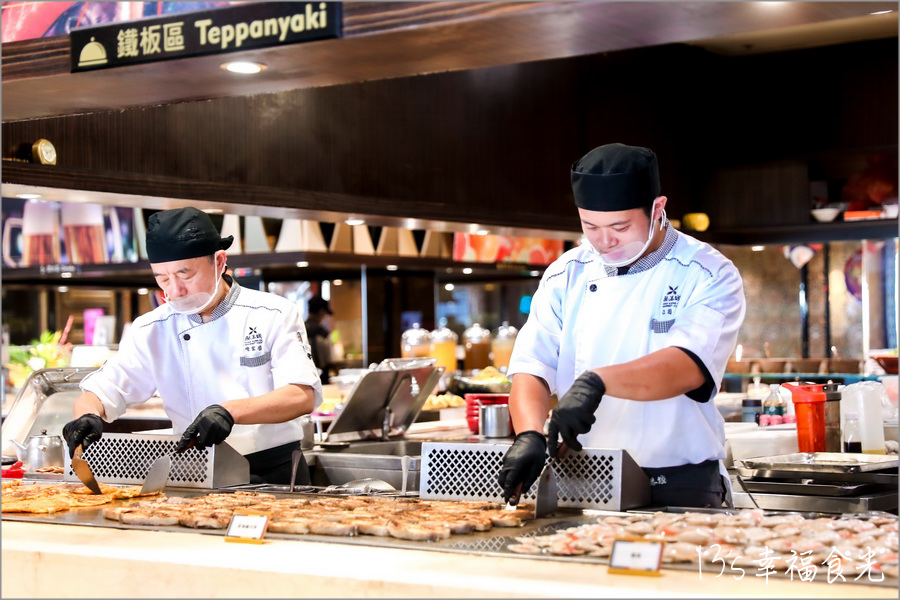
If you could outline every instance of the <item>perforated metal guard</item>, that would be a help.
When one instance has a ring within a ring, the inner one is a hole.
[[[646,476],[626,451],[619,449],[585,449],[578,452],[569,451],[564,458],[549,463],[556,476],[558,492],[558,506],[564,507],[617,510],[643,506],[649,503],[649,482]],[[420,489],[421,498],[455,500],[486,500],[503,501],[502,490],[496,479],[509,444],[428,443],[423,443]],[[536,484],[522,495],[522,501],[531,502],[535,500]]]
[[[88,462],[98,482],[142,485],[153,461],[160,456],[173,453],[180,436],[141,434],[123,434],[107,433],[98,441],[90,445],[82,456]],[[190,448],[183,453],[172,455],[172,465],[167,486],[176,487],[203,488],[209,489],[249,483],[249,464],[246,459],[225,443],[205,449]],[[63,478],[67,481],[79,481],[71,467],[71,460],[66,453]]]

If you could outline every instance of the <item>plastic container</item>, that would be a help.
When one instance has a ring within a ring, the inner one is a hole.
[[[491,335],[490,330],[482,327],[478,323],[474,323],[472,326],[465,330],[463,335],[465,352],[464,361],[464,370],[482,369],[491,365]]]
[[[763,411],[762,400],[757,398],[747,398],[742,401],[742,422],[759,424],[759,418]]]
[[[513,326],[509,325],[508,321],[504,321],[498,330],[492,342],[492,359],[494,367],[504,372],[508,368],[518,330]]]
[[[430,357],[430,335],[429,331],[420,327],[419,323],[414,323],[412,328],[405,331],[401,336],[401,358]]]
[[[445,325],[446,321],[442,319],[441,327],[431,332],[430,337],[430,348],[429,352],[430,356],[436,359],[436,366],[445,368],[445,372],[452,372],[457,370],[457,364],[456,351],[458,339],[458,335]]]
[[[843,421],[847,414],[854,413],[858,415],[863,453],[872,454],[885,454],[885,449],[881,399],[883,392],[883,388],[879,382],[864,381],[842,388],[841,412]]]
[[[826,396],[823,390],[824,384],[800,384],[786,383],[782,385],[791,391],[796,414],[797,435],[799,452],[806,453],[825,452],[825,412]]]
[[[854,412],[848,412],[845,416],[844,424],[842,432],[842,451],[848,453],[862,453],[862,445],[861,436],[858,418],[858,414]]]
[[[780,384],[770,384],[770,389],[769,393],[763,401],[763,410],[764,414],[772,416],[775,415],[784,415],[784,405],[780,393]]]

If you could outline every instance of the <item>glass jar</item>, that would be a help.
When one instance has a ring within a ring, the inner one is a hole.
[[[492,342],[493,362],[494,367],[505,372],[509,365],[510,359],[514,346],[517,334],[517,330],[514,326],[510,326],[508,321],[504,321],[498,330]]]
[[[464,370],[482,369],[491,365],[490,352],[491,354],[491,335],[490,330],[482,327],[478,323],[474,323],[472,326],[465,330],[463,335],[465,351],[464,364]]]
[[[420,327],[419,323],[414,323],[411,329],[406,330],[401,336],[401,358],[430,357],[430,335],[429,331]]]
[[[458,339],[458,335],[446,326],[446,319],[441,319],[441,327],[431,332],[430,337],[430,356],[436,359],[436,366],[445,368],[445,372],[457,371],[457,364],[456,351]]]

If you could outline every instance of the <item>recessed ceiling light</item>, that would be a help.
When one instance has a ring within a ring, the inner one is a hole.
[[[149,292],[148,288],[139,288],[138,290],[137,288],[137,293],[140,295],[147,295]]]
[[[208,208],[206,209],[202,209],[202,212],[204,212],[208,214],[219,214],[223,212],[223,209],[215,208]]]
[[[396,265],[387,265],[386,268],[389,271],[396,271],[398,270],[398,266]]]
[[[756,245],[751,247],[751,250],[755,252],[759,252],[764,250],[766,248],[765,247],[760,245]]]
[[[72,272],[66,271],[60,273],[60,277],[63,278],[70,278],[73,276]]]
[[[335,286],[339,286],[343,284],[343,280],[341,279],[334,279],[331,283]]]
[[[300,261],[296,263],[297,268],[298,267],[302,267],[300,268],[308,267],[309,265],[308,261]]]
[[[483,236],[489,234],[489,231],[485,229],[480,229],[475,232],[477,234],[475,235]]]
[[[365,224],[365,220],[358,218],[349,218],[345,220],[345,223],[350,226],[354,226],[361,225]]]
[[[41,194],[33,193],[19,193],[21,194],[16,194],[16,197],[23,199],[32,200],[43,198]]]
[[[463,274],[471,274],[473,271],[473,269],[468,267],[462,269]]]
[[[532,270],[531,272],[530,270],[530,275],[534,277],[540,276],[541,272],[536,270]]]
[[[447,291],[451,291],[455,288],[454,284],[450,283],[447,283],[444,287],[445,290]]]
[[[246,61],[233,61],[221,65],[222,68],[230,72],[241,74],[255,74],[260,72],[266,68],[265,64]]]
[[[68,292],[69,288],[66,286],[59,286],[57,289],[58,292],[63,293],[64,293]]]

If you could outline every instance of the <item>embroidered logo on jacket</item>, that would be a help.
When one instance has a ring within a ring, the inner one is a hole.
[[[307,355],[310,360],[313,360],[310,343],[308,343],[303,334],[299,329],[296,334],[299,342],[304,351]]]
[[[248,332],[244,339],[244,349],[245,353],[255,352],[263,350],[263,336],[257,332],[256,327],[249,327]]]
[[[674,314],[674,310],[680,300],[680,296],[678,293],[678,286],[668,286],[668,290],[665,294],[662,301],[662,315],[670,315]]]

